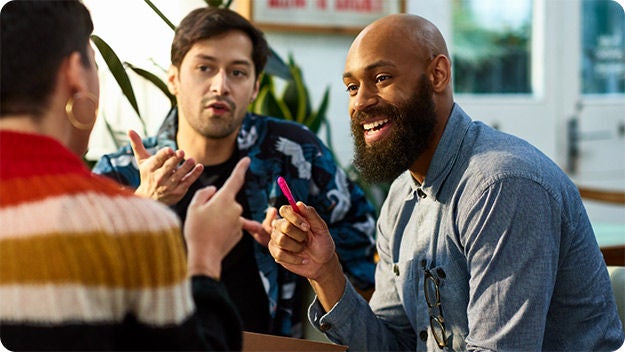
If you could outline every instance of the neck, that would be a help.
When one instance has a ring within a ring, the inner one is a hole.
[[[177,136],[177,144],[179,149],[185,151],[185,158],[192,158],[198,163],[208,166],[220,164],[228,160],[235,151],[237,132],[223,139],[213,139],[202,136],[197,133],[188,133],[183,129],[179,129]]]
[[[54,120],[43,116],[39,117],[29,114],[16,114],[14,115],[5,115],[0,118],[0,130],[8,130],[18,132],[46,135],[58,139],[62,135],[60,128],[49,122]]]

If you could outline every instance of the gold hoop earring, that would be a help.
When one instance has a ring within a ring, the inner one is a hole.
[[[87,92],[78,92],[69,98],[65,106],[66,113],[69,121],[75,129],[83,130],[87,130],[91,129],[95,122],[97,116],[98,110],[97,105],[98,103],[97,98],[94,94]],[[94,104],[95,110],[94,116],[91,122],[87,123],[82,122],[77,119],[76,118],[73,111],[74,107],[74,102],[82,98],[85,98]]]

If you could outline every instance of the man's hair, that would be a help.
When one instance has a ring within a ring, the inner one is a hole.
[[[87,8],[78,0],[53,1],[17,0],[5,4],[0,13],[0,59],[1,63],[0,86],[0,116],[11,114],[38,114],[45,109],[54,87],[61,62],[73,52],[79,52],[86,68],[90,66],[86,49],[93,29],[93,24]]]
[[[263,70],[270,52],[268,44],[262,31],[253,26],[249,21],[239,14],[234,11],[224,8],[203,7],[193,10],[182,20],[175,33],[171,48],[171,62],[175,67],[180,67],[183,59],[188,52],[195,43],[201,40],[217,36],[232,31],[240,31],[246,34],[251,41],[253,46],[252,53],[252,58],[254,65],[256,79]]]

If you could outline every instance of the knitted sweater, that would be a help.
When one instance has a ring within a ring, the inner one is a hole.
[[[137,197],[108,179],[91,174],[82,161],[54,139],[39,135],[0,131],[0,337],[4,346],[10,349],[107,349],[239,349],[241,345],[240,323],[222,285],[207,277],[194,277],[191,282],[187,279],[185,254],[178,220],[175,214],[159,203]]]

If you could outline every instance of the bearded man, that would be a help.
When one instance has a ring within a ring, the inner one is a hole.
[[[330,232],[314,208],[299,201],[297,212],[287,204],[279,209],[283,219],[275,220],[268,248],[275,260],[289,270],[306,277],[317,294],[307,314],[312,324],[334,341],[349,346],[350,350],[398,351],[447,350],[544,350],[581,351],[616,350],[625,340],[605,264],[577,188],[555,163],[527,142],[472,120],[452,99],[451,63],[444,39],[434,24],[419,16],[396,13],[373,22],[358,35],[348,52],[343,79],[349,94],[349,108],[355,145],[355,164],[370,181],[394,181],[377,222],[377,248],[380,259],[376,266],[375,290],[369,304],[358,295],[343,273]]]

